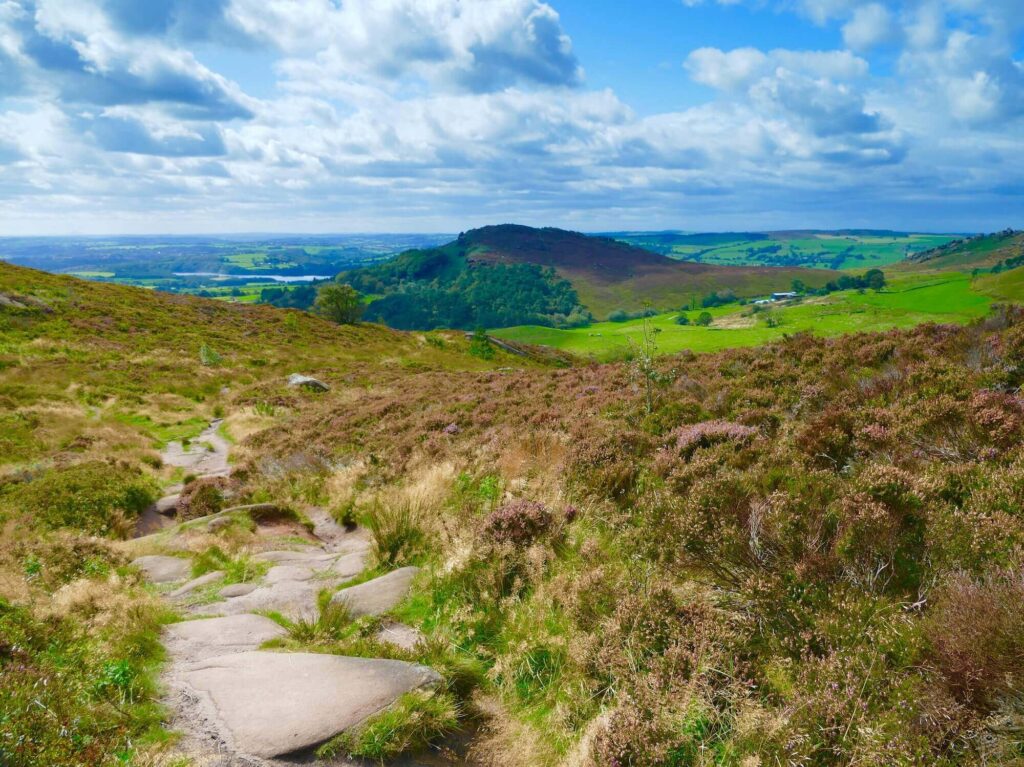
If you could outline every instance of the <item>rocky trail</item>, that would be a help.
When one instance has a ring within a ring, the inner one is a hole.
[[[218,570],[192,578],[195,556],[238,519],[259,506],[232,508],[206,518],[170,525],[135,540],[132,545],[138,556],[133,562],[185,619],[167,627],[163,639],[169,659],[162,679],[171,716],[169,728],[182,734],[176,748],[197,767],[257,767],[316,763],[315,748],[341,733],[350,732],[409,692],[434,689],[442,680],[433,669],[406,661],[263,649],[265,643],[287,636],[286,621],[316,621],[324,592],[334,592],[330,602],[344,606],[350,617],[383,616],[407,596],[417,569],[404,567],[346,589],[344,585],[360,576],[367,566],[372,541],[365,529],[345,530],[320,507],[303,510],[310,524],[260,523],[256,514],[257,542],[246,555],[263,573],[260,578],[240,579]],[[375,639],[412,650],[422,638],[415,629],[383,619]],[[227,473],[227,446],[210,439],[213,448],[188,465]],[[174,508],[173,496],[161,500],[161,517]],[[344,759],[332,759],[330,765],[358,764]],[[459,763],[404,761],[404,765]]]

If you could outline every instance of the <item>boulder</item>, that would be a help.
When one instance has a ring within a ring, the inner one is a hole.
[[[404,624],[396,622],[389,622],[380,628],[376,635],[376,639],[404,650],[412,651],[424,640],[423,634],[419,630]]]
[[[270,759],[313,747],[354,728],[410,691],[438,685],[440,677],[429,668],[399,661],[359,658],[306,653],[243,652],[211,658],[192,665],[182,673],[183,683],[199,694],[202,704],[210,707],[211,721],[217,722],[226,741],[236,750],[252,757]]]
[[[370,581],[339,591],[332,598],[332,603],[344,606],[353,617],[372,616],[383,614],[397,605],[407,596],[414,578],[419,571],[419,567],[404,567]]]
[[[168,583],[186,579],[191,572],[191,562],[187,559],[177,557],[152,555],[137,558],[130,564],[142,570],[148,580],[154,583]]]
[[[296,373],[288,377],[288,385],[292,387],[300,387],[312,391],[324,392],[329,391],[330,387],[326,384],[314,378]]]
[[[180,498],[180,493],[176,493],[161,498],[153,504],[153,509],[158,513],[168,516],[173,516],[177,510],[177,505]]]

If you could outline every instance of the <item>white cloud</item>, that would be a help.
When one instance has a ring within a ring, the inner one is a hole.
[[[890,11],[880,3],[870,3],[856,9],[850,19],[843,27],[842,31],[844,41],[849,48],[860,51],[865,51],[892,39],[894,19]]]

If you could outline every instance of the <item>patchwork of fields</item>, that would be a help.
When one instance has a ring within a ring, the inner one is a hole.
[[[953,235],[909,234],[890,232],[808,232],[692,234],[670,233],[615,233],[614,238],[676,259],[711,264],[735,266],[796,266],[812,268],[863,270],[897,263],[911,255],[938,247],[955,239]]]

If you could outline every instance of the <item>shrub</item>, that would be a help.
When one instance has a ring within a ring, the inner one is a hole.
[[[494,348],[485,332],[482,328],[478,328],[473,334],[471,338],[469,351],[471,355],[486,360],[490,360],[494,358],[495,354]]]
[[[1024,677],[1024,577],[1019,572],[989,576],[982,580],[974,580],[965,575],[955,575],[939,589],[932,609],[925,623],[925,633],[930,645],[930,655],[956,697],[974,707],[986,711],[993,709],[1002,696],[1020,694]]]
[[[225,573],[224,584],[253,582],[261,578],[269,568],[269,564],[256,561],[245,555],[231,556],[215,545],[193,557],[192,576],[198,577],[210,572],[221,571]]]
[[[709,312],[705,311],[701,312],[697,319],[695,324],[699,326],[705,327],[710,326],[713,322],[713,317]]]
[[[195,480],[187,484],[180,495],[177,505],[177,514],[179,519],[184,520],[196,519],[216,513],[224,509],[224,490],[230,483],[228,479],[219,477],[209,477]]]
[[[547,508],[541,503],[524,500],[517,500],[500,507],[488,516],[484,525],[484,536],[497,543],[506,543],[525,548],[550,531],[553,521],[553,517]]]
[[[35,523],[48,528],[75,528],[92,534],[105,535],[123,531],[123,519],[133,520],[155,499],[155,484],[138,471],[124,464],[90,461],[63,468],[51,469],[32,481],[16,486],[2,498],[5,508],[24,514]]]
[[[721,442],[732,442],[742,444],[748,442],[758,433],[757,429],[728,421],[715,420],[681,426],[672,433],[675,443],[675,447],[680,453],[689,454],[699,447],[705,447]]]

